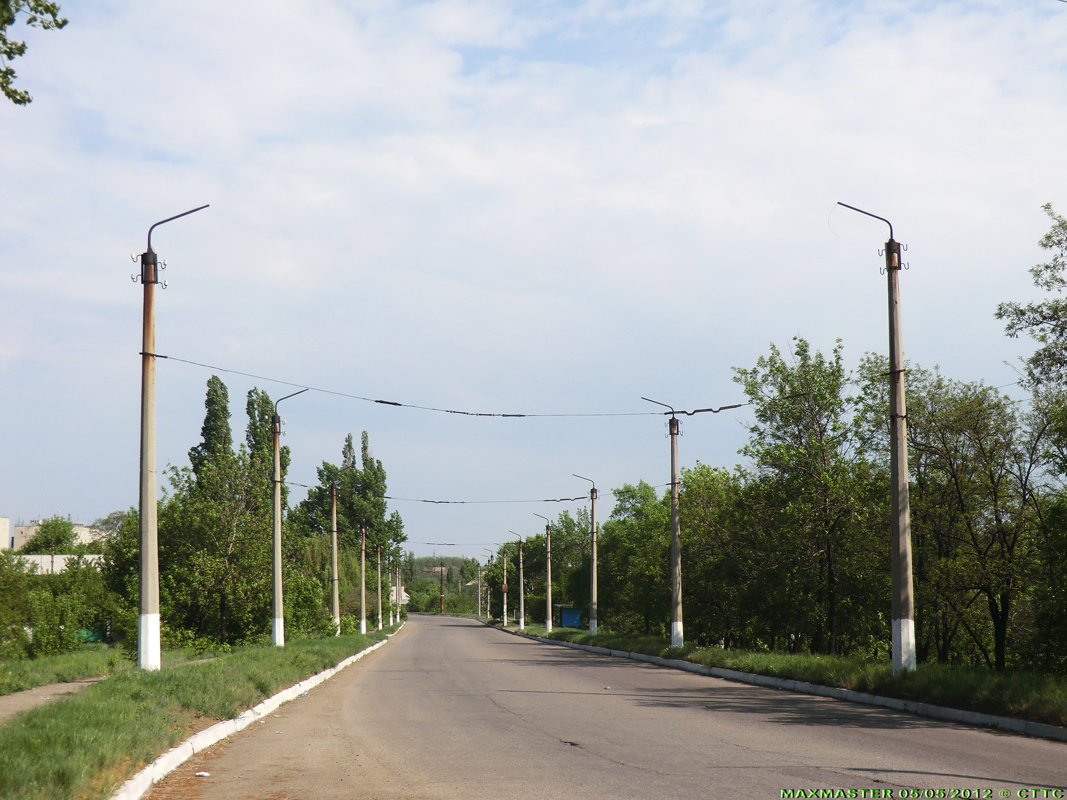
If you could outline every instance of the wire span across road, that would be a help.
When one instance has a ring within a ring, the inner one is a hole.
[[[571,412],[549,413],[489,412],[453,409],[374,398],[252,373],[158,353],[141,353],[141,354],[186,364],[223,373],[232,374],[308,390],[319,393],[381,405],[462,416],[494,418],[574,418],[660,416],[662,412]],[[699,409],[693,412],[677,412],[690,414],[713,410],[711,409]]]

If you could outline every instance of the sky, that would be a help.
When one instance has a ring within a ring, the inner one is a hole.
[[[542,519],[587,504],[526,502],[586,495],[591,477],[601,492],[599,519],[611,513],[611,489],[642,480],[661,487],[671,480],[666,421],[642,395],[684,410],[742,402],[734,371],[800,335],[827,354],[840,338],[848,366],[888,345],[883,223],[835,206],[838,200],[890,219],[910,268],[901,275],[903,345],[907,359],[960,380],[987,382],[1016,397],[1017,364],[1034,343],[1006,337],[993,312],[1000,301],[1038,299],[1026,269],[1044,258],[1037,242],[1050,225],[1042,204],[1067,212],[1067,2],[718,2],[643,0],[208,3],[63,0],[66,29],[44,33],[19,24],[8,33],[30,45],[13,65],[32,105],[0,104],[0,515],[16,523],[59,514],[87,522],[138,503],[142,288],[129,279],[151,223],[207,203],[210,208],[155,229],[152,248],[169,263],[156,311],[157,382],[158,467],[185,466],[203,423],[206,380],[217,373],[229,386],[235,439],[242,438],[246,392],[258,386],[275,398],[313,386],[280,406],[294,483],[313,484],[321,462],[339,463],[345,435],[367,431],[415,553],[486,557],[485,548],[544,529]],[[679,462],[732,468],[742,462],[751,408],[683,418]],[[472,412],[620,416],[474,417],[377,404],[356,397]],[[494,501],[443,506],[413,500]]]

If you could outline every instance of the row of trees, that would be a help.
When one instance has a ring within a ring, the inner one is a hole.
[[[273,403],[266,393],[255,388],[247,394],[245,440],[234,448],[227,386],[214,375],[208,381],[201,441],[189,451],[189,467],[167,469],[168,486],[159,504],[158,526],[161,620],[165,642],[171,646],[201,642],[225,645],[269,640],[271,608],[273,499]],[[290,460],[289,447],[281,450],[283,485],[283,571],[286,629],[289,636],[333,633],[334,625],[331,610],[331,486],[336,485],[339,550],[339,591],[343,630],[359,629],[361,537],[366,530],[368,619],[376,624],[377,556],[381,548],[383,597],[390,598],[392,567],[400,564],[403,523],[397,512],[389,513],[385,503],[386,473],[381,462],[373,457],[365,431],[358,454],[351,434],[343,442],[340,465],[324,463],[318,468],[319,484],[309,490],[307,498],[290,509],[284,481]],[[48,652],[76,647],[78,630],[99,629],[109,638],[136,642],[138,613],[140,530],[137,510],[115,513],[93,524],[105,533],[98,547],[103,556],[99,570],[80,563],[60,576],[33,575],[14,557],[6,556],[0,567],[0,658],[40,654],[44,643],[64,631],[62,640],[47,645]],[[43,524],[35,545],[48,546],[71,533],[69,521],[58,519]]]
[[[845,367],[840,342],[826,355],[798,337],[786,354],[774,346],[751,368],[737,368],[735,378],[754,407],[745,465],[729,471],[700,464],[683,472],[680,492],[683,559],[683,603],[687,638],[705,645],[888,657],[890,594],[888,367],[886,358],[868,354],[853,372]],[[1012,336],[1029,331],[1041,346],[1026,363],[1020,384],[1029,396],[1022,403],[983,383],[952,380],[936,369],[908,365],[907,393],[917,645],[919,661],[1067,671],[1067,388],[1067,305],[1057,297],[1040,304],[1004,304],[997,310]],[[615,507],[599,536],[598,624],[608,630],[667,636],[669,620],[669,496],[642,482],[614,490]],[[589,612],[588,519],[575,520],[565,512],[553,525],[553,597]],[[1031,271],[1037,286],[1056,293],[1067,287],[1067,222],[1046,206],[1054,227],[1041,243],[1054,257]],[[527,613],[535,622],[544,618],[545,538],[540,535],[526,542]],[[493,587],[494,613],[500,615],[501,557],[517,572],[514,546],[503,548],[486,578]],[[519,587],[511,580],[508,605],[515,604]]]

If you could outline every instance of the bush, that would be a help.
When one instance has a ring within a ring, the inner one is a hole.
[[[56,596],[48,589],[39,589],[28,592],[29,621],[32,632],[29,640],[28,654],[33,657],[71,652],[79,648],[81,643],[78,636],[79,631],[86,620],[86,610],[77,595],[66,595]]]

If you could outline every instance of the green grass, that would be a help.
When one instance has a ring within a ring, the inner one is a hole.
[[[683,648],[671,648],[667,640],[652,637],[604,633],[593,636],[576,629],[556,629],[547,634],[542,626],[527,626],[526,632],[537,636],[668,658],[683,659],[703,665],[852,690],[878,695],[1067,727],[1067,676],[1029,672],[996,672],[988,669],[923,664],[915,671],[892,676],[891,664],[839,657],[804,654],[800,655],[698,647],[689,643]]]
[[[101,644],[88,644],[75,652],[0,662],[0,696],[22,691],[49,684],[111,675],[133,668],[133,664],[119,647],[111,647]],[[168,666],[215,657],[219,653],[209,650],[200,652],[190,648],[167,650],[162,655],[163,666]]]
[[[0,696],[48,684],[102,676],[121,670],[126,666],[120,650],[102,645],[85,645],[80,651],[31,659],[22,659],[0,663]]]
[[[185,738],[194,726],[204,727],[205,721],[232,718],[271,695],[335,664],[385,637],[377,632],[372,634],[290,641],[285,648],[266,647],[242,648],[203,662],[171,662],[155,673],[128,668],[66,700],[21,713],[0,728],[0,797],[31,800],[91,800],[108,797],[120,784],[147,763]]]

